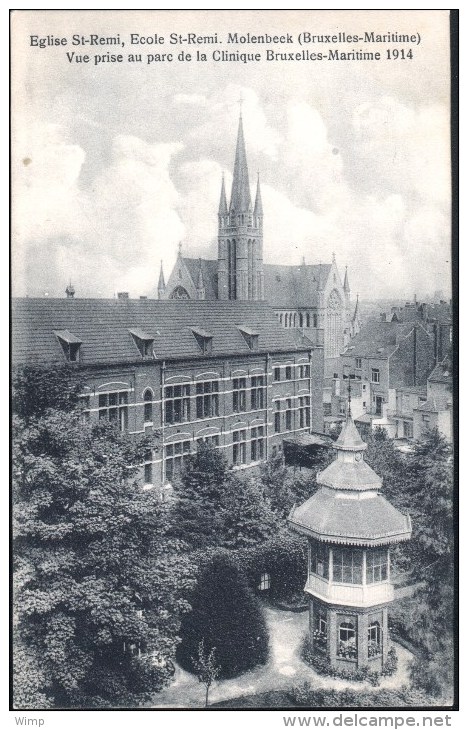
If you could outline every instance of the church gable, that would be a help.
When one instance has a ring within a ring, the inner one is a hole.
[[[164,298],[169,299],[197,299],[196,283],[192,278],[191,274],[182,257],[179,256],[173,270],[172,271],[167,283]]]

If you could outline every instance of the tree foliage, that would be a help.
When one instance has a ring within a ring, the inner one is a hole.
[[[235,677],[259,664],[264,664],[268,657],[268,636],[266,624],[260,605],[233,560],[226,554],[217,554],[209,559],[200,572],[196,588],[191,599],[192,610],[183,617],[181,629],[181,642],[177,651],[177,658],[184,668],[192,672],[196,671],[193,661],[201,641],[208,652],[216,648],[216,661],[220,670],[220,677],[225,678]]]
[[[92,707],[131,706],[143,702],[171,678],[180,613],[188,607],[180,597],[180,590],[190,585],[190,568],[177,542],[169,541],[166,534],[166,508],[153,490],[144,491],[136,478],[136,464],[141,463],[148,444],[135,443],[107,422],[84,422],[79,411],[48,408],[40,418],[30,413],[27,418],[14,417],[13,464],[14,602],[18,636],[14,664],[17,676],[15,707],[28,706],[34,696],[23,680],[28,669],[22,658],[25,651],[35,665],[36,701],[59,707]]]

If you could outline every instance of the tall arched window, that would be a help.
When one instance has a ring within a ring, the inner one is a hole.
[[[190,297],[187,291],[184,287],[180,286],[177,286],[173,291],[171,294],[169,298],[172,299],[190,299]]]
[[[146,389],[143,396],[144,404],[144,423],[153,423],[153,405],[152,403],[153,395],[150,389]]]
[[[307,313],[306,318],[306,325],[308,329],[310,326],[310,315],[311,314]]]
[[[303,315],[301,312],[299,315],[299,327],[302,328],[303,326]]]

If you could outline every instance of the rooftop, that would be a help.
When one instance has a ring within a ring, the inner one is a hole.
[[[300,343],[289,331],[279,326],[276,315],[266,302],[173,300],[91,299],[43,299],[25,298],[12,300],[12,364],[41,364],[62,363],[64,359],[63,347],[54,333],[67,331],[80,346],[79,364],[86,365],[141,361],[142,356],[131,333],[144,333],[144,339],[152,341],[151,357],[157,360],[205,357],[192,330],[203,330],[213,336],[211,357],[221,354],[241,355],[250,353],[251,349],[239,329],[243,325],[258,333],[258,351],[283,352],[309,349]]]
[[[318,306],[319,302],[318,293],[324,286],[331,269],[331,264],[308,265],[304,264],[294,266],[263,264],[265,299],[271,303],[275,308],[307,308]]]
[[[414,323],[404,324],[393,322],[369,321],[363,326],[361,330],[356,336],[352,338],[343,354],[346,356],[357,357],[372,357],[378,359],[385,359],[389,357],[396,348],[399,340],[409,334],[414,327]]]

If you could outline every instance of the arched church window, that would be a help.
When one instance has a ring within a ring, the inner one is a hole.
[[[337,289],[333,289],[328,298],[327,303],[326,325],[325,334],[325,357],[339,357],[343,344],[342,301]]]
[[[299,314],[299,327],[302,328],[303,326],[303,314],[301,314],[303,313]]]
[[[283,315],[281,312],[280,315],[279,319],[280,325],[283,325]]]
[[[311,314],[307,313],[306,318],[306,325],[308,329],[310,326],[310,315]]]
[[[180,286],[177,286],[173,291],[171,294],[169,298],[172,299],[190,299],[190,297],[187,291],[184,287]]]

